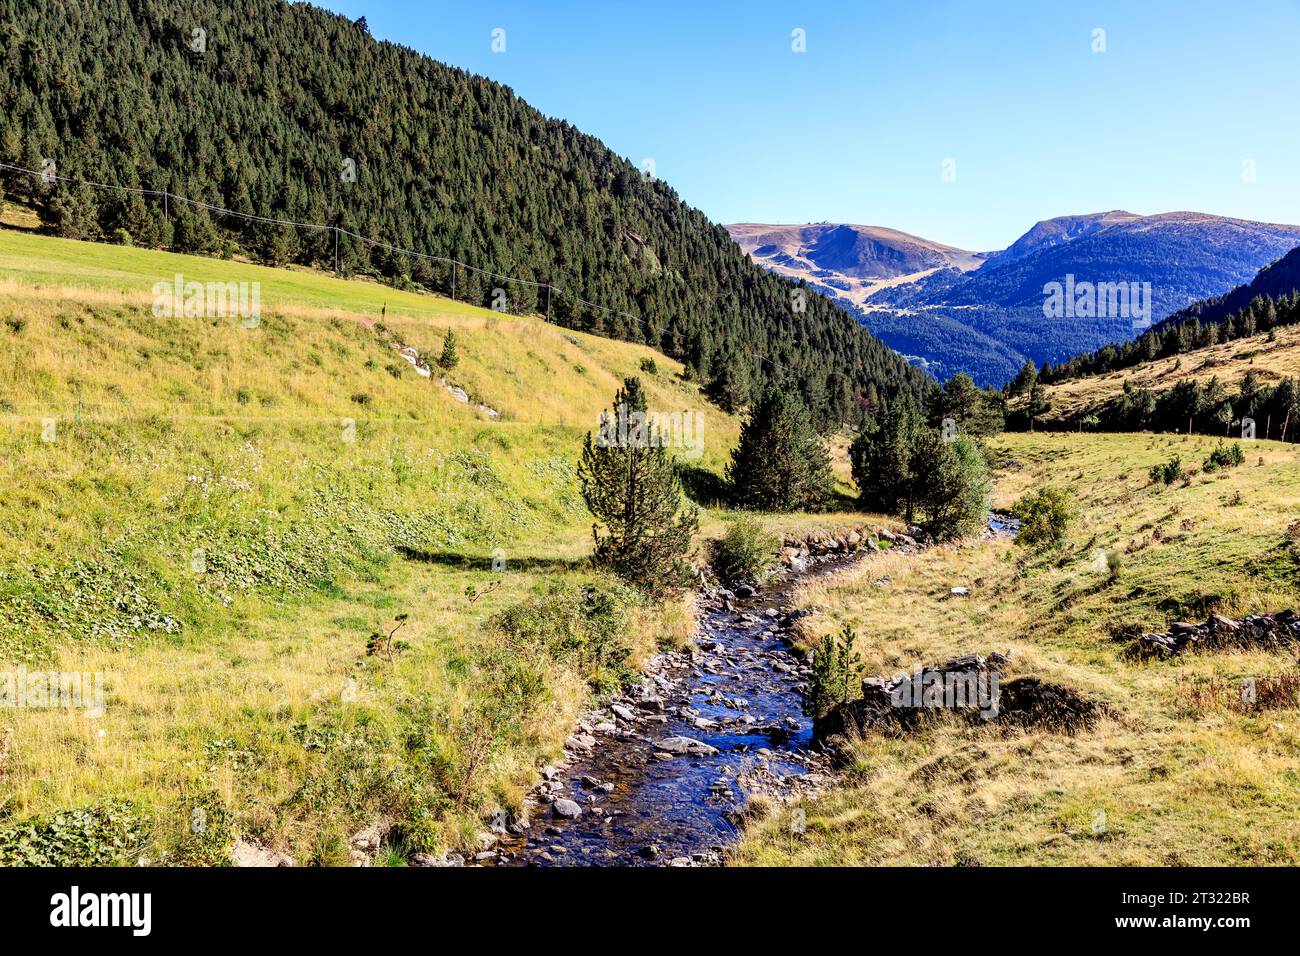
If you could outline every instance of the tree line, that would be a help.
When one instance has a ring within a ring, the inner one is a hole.
[[[838,502],[829,449],[799,394],[772,386],[750,408],[727,470],[722,502],[747,512],[827,511],[840,504],[898,516],[940,541],[958,538],[978,531],[987,519],[991,486],[989,458],[979,439],[1002,428],[1001,412],[989,394],[976,389],[968,376],[959,376],[921,405],[905,394],[862,422],[849,450],[857,497]],[[620,427],[610,433],[632,437],[609,442],[589,432],[583,443],[578,470],[582,496],[594,517],[595,563],[653,592],[684,585],[691,579],[686,561],[698,523],[698,509],[687,501],[682,473],[653,433]],[[626,379],[607,415],[645,422],[648,417],[645,391],[638,377]],[[749,550],[756,546],[753,534],[736,535]]]

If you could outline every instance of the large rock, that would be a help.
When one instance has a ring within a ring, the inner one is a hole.
[[[655,747],[666,752],[679,755],[708,756],[718,753],[718,749],[701,741],[685,736],[680,735],[661,739],[655,743]]]
[[[557,817],[564,819],[575,819],[581,816],[582,812],[581,806],[576,802],[570,799],[563,798],[555,801],[552,805],[553,814]]]

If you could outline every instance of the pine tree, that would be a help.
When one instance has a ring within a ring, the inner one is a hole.
[[[598,434],[587,433],[577,473],[583,497],[594,518],[595,563],[654,594],[687,582],[688,570],[684,559],[698,525],[698,512],[693,506],[683,507],[681,486],[674,466],[648,414],[645,394],[639,379],[632,377],[616,394],[612,411],[602,413]]]
[[[1031,389],[1038,382],[1038,373],[1033,359],[1028,358],[1008,387],[1008,395],[1017,396]]]
[[[455,369],[459,362],[457,339],[453,331],[449,328],[444,337],[442,350],[437,363],[445,370]]]
[[[910,468],[916,482],[916,503],[921,519],[921,526],[937,540],[951,540],[975,533],[987,520],[991,482],[987,465],[982,452],[973,439],[962,435],[948,442],[935,431],[925,430],[914,447]]]
[[[914,519],[914,502],[915,484],[911,471],[912,450],[923,427],[920,413],[913,403],[899,400],[880,419],[867,424],[854,440],[849,451],[854,480],[858,487],[860,504],[863,510],[891,514],[902,514],[909,525]]]
[[[808,410],[796,396],[786,390],[772,389],[763,396],[744,425],[727,471],[734,503],[741,508],[772,511],[820,510],[828,504],[833,490],[830,457],[825,445],[813,426]]]

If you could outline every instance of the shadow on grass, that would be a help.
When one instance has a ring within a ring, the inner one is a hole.
[[[677,473],[685,493],[695,504],[711,508],[724,507],[727,503],[730,487],[726,480],[714,472],[696,465],[689,465],[678,462]]]
[[[491,555],[468,554],[461,552],[439,552],[399,545],[394,549],[403,559],[424,563],[435,564],[461,570],[493,571],[496,558]],[[569,571],[585,569],[589,566],[590,557],[571,558],[547,558],[531,556],[508,556],[504,557],[506,570]]]

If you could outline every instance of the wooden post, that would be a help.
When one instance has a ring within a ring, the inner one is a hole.
[[[549,324],[551,320],[551,286],[548,282],[547,286],[546,305],[546,320]]]

